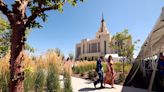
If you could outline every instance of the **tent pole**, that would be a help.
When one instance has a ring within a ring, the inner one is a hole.
[[[145,69],[146,71],[145,66],[145,62],[143,56],[142,57],[141,61],[143,65],[143,72],[142,70],[143,74],[143,77],[147,76],[146,75]]]
[[[155,76],[157,69],[156,70],[158,63],[159,59],[159,55],[158,54],[158,58],[155,64],[155,66],[152,73],[150,82],[148,90],[148,92],[151,92],[152,90],[153,85]],[[154,59],[153,63],[155,61]]]
[[[139,62],[139,63],[136,69],[132,75],[129,81],[127,82],[127,84],[130,83],[136,74],[139,68],[140,68],[141,62]],[[140,61],[140,60],[139,60]]]
[[[160,48],[159,49],[157,61],[155,62],[155,66],[153,70],[150,82],[148,90],[148,92],[151,92],[153,85],[156,72],[159,59],[160,58],[159,55],[161,51],[161,45],[160,43]],[[164,34],[161,39],[158,39],[161,40],[164,36]],[[162,41],[161,43],[163,43]],[[161,41],[159,41],[159,42],[160,42]],[[155,60],[154,59],[154,61],[155,61]]]
[[[159,56],[161,48],[161,44],[160,47],[160,49],[158,55],[158,56],[156,63],[155,60],[152,62],[155,62],[155,67],[154,66],[153,71],[151,77],[150,83],[148,88],[148,92],[152,92],[153,82],[154,84],[154,79],[156,74],[158,62],[160,57]]]

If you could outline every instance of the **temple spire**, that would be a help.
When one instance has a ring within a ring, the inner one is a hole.
[[[104,16],[102,12],[102,18],[101,23],[102,21],[101,25],[102,23],[101,32],[103,32],[104,28],[103,29],[104,25]]]
[[[104,16],[102,12],[102,22],[104,22]]]
[[[109,33],[104,19],[104,14],[102,12],[101,23],[100,28],[99,29],[97,33],[96,32],[96,37],[99,38],[100,38],[100,36],[104,35],[102,36],[110,34]]]

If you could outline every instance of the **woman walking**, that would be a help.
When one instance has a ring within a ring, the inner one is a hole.
[[[114,88],[114,82],[116,73],[115,72],[112,65],[113,65],[112,56],[110,55],[107,60],[107,67],[106,71],[107,69],[106,74],[104,78],[104,85],[107,84],[111,85],[111,88]]]

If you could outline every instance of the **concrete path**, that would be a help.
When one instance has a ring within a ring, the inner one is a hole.
[[[99,86],[100,88],[100,85],[95,86],[97,87],[97,89],[94,88],[93,83],[92,81],[86,80],[80,78],[72,77],[72,82],[73,92],[148,92],[148,90],[141,89],[129,87],[124,87],[120,85],[114,85],[115,88],[114,89],[110,89],[112,88],[108,85],[104,85],[107,86],[103,89],[98,89]]]

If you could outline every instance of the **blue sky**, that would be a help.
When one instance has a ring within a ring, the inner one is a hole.
[[[139,39],[142,41],[137,46],[141,46],[150,31],[151,31],[161,12],[161,10],[164,5],[164,1],[162,0],[87,0],[83,3],[78,3],[76,7],[72,7],[71,5],[67,4],[64,6],[64,12],[62,13],[57,12],[59,11],[52,11],[48,12],[49,18],[48,16],[48,20],[46,23],[40,22],[43,26],[43,28],[39,29],[33,29],[33,30],[30,34],[27,41],[32,47],[37,48],[36,55],[44,53],[47,49],[58,48],[67,56],[68,53],[76,51],[75,50],[75,44],[80,42],[82,40],[80,39],[89,38],[94,38],[97,31],[100,26],[102,13],[103,11],[105,21],[107,25],[109,32],[113,35],[117,32],[123,31],[125,29],[129,29],[129,32],[133,37],[134,42],[135,40]],[[135,55],[137,55],[139,51],[139,49],[135,50]]]

